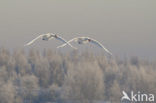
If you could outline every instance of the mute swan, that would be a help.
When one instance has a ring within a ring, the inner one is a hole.
[[[55,34],[49,33],[46,34],[42,34],[37,37],[31,41],[29,42],[25,45],[23,46],[28,46],[34,43],[36,40],[41,39],[46,41],[50,40],[54,38],[61,41],[62,42],[67,44],[71,47],[75,49],[78,49],[74,47],[63,38]]]
[[[75,38],[74,38],[70,40],[66,43],[63,44],[63,45],[56,47],[59,48],[63,47],[67,45],[67,43],[73,42],[73,41],[78,43],[79,44],[93,43],[94,44],[102,48],[108,53],[111,55],[113,54],[101,44],[101,43],[94,39],[87,37],[77,37]]]

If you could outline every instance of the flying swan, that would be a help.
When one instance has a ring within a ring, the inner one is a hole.
[[[46,34],[42,34],[37,37],[31,41],[29,42],[25,45],[23,46],[28,46],[34,43],[36,40],[41,39],[46,41],[50,40],[54,38],[61,41],[61,42],[66,43],[66,46],[68,43],[69,46],[75,49],[78,49],[74,47],[63,38],[55,34],[49,33]]]
[[[75,38],[74,38],[70,40],[66,43],[65,43],[62,45],[57,47],[57,48],[61,48],[65,46],[69,43],[73,42],[73,41],[78,43],[79,44],[93,43],[94,44],[102,48],[108,53],[111,55],[113,54],[101,44],[101,43],[94,39],[87,37],[77,37]]]

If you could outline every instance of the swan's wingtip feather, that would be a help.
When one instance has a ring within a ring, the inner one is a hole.
[[[26,44],[23,46],[28,46],[28,44]]]
[[[62,46],[57,46],[57,49],[62,48]]]

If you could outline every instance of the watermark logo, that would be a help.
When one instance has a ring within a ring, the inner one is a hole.
[[[123,93],[123,98],[122,96],[121,101],[126,100],[131,101],[131,100],[128,95],[125,91],[121,92]]]
[[[136,102],[144,102],[142,103],[146,102],[150,103],[151,101],[151,103],[155,101],[155,99],[154,94],[148,94],[142,93],[139,91],[136,93],[135,93],[132,91],[131,90],[130,96],[124,91],[122,92],[123,96],[121,99],[121,101],[125,101],[124,100],[135,103]]]

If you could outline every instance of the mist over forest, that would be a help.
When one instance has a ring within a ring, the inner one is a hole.
[[[152,61],[142,60],[137,57],[132,57],[125,60],[120,60],[120,58],[108,58],[104,55],[95,55],[89,52],[78,53],[77,51],[73,51],[69,53],[62,54],[48,49],[42,52],[34,49],[29,50],[27,54],[24,50],[16,50],[12,53],[8,50],[4,48],[0,48],[0,103],[96,103],[99,101],[109,101],[113,103],[120,103],[121,98],[123,90],[129,93],[133,90],[135,92],[151,93],[156,95],[156,62]]]

